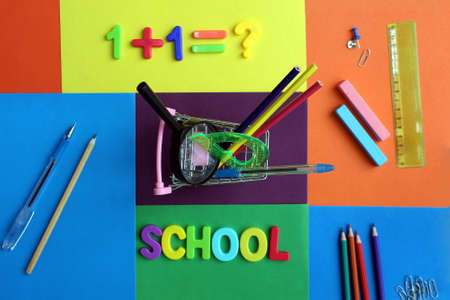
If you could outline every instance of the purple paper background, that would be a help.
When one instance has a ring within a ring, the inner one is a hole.
[[[157,131],[159,120],[156,114],[146,102],[137,94],[136,99],[136,197],[137,205],[192,204],[269,204],[292,203],[306,204],[307,200],[307,175],[270,176],[264,181],[213,186],[189,187],[183,187],[168,195],[154,196],[152,191],[155,183],[155,152]],[[166,106],[176,109],[180,113],[200,117],[237,122],[241,122],[264,98],[268,93],[162,93],[158,94]],[[307,104],[306,102],[289,115],[270,130],[270,152],[269,165],[303,164],[307,162]],[[166,185],[170,182],[168,160],[170,132],[166,125],[164,134],[163,155],[163,178]]]

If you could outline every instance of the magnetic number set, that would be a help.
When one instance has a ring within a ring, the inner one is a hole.
[[[250,48],[254,46],[255,42],[260,35],[260,28],[257,22],[251,21],[242,21],[235,26],[233,31],[235,35],[244,36],[241,45],[243,49],[242,58],[250,58]],[[160,48],[164,46],[164,39],[153,38],[153,32],[151,27],[145,27],[141,38],[134,39],[130,42],[133,47],[142,48],[144,60],[152,58],[152,48]],[[170,33],[167,34],[166,39],[167,42],[173,42],[174,46],[174,58],[179,61],[183,60],[183,31],[181,26],[175,26]],[[106,35],[107,40],[112,41],[113,55],[113,59],[120,59],[123,53],[122,48],[122,29],[121,25],[115,25]],[[198,40],[202,39],[215,40],[222,40],[227,38],[227,30],[196,30],[192,32],[192,38]],[[191,51],[198,54],[207,53],[221,53],[225,52],[225,44],[221,43],[211,43],[207,44],[197,44],[191,45]]]

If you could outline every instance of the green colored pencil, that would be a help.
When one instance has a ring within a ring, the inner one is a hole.
[[[344,231],[341,231],[341,239],[340,237],[341,250],[342,264],[344,288],[345,300],[351,300],[351,294],[350,277],[349,266],[347,245],[347,241],[346,236]]]

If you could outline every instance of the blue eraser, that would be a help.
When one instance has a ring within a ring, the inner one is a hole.
[[[386,156],[383,153],[375,143],[366,131],[346,106],[347,105],[341,105],[337,110],[336,108],[336,113],[345,125],[371,158],[377,166],[383,165],[387,160]]]

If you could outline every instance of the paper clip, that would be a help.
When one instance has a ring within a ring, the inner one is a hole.
[[[369,49],[364,49],[358,63],[358,66],[361,67],[365,66],[367,62],[369,57],[371,54],[371,50]]]
[[[406,292],[403,288],[403,287],[399,285],[396,287],[396,291],[398,295],[399,295],[401,300],[408,300],[408,296]]]
[[[436,283],[434,279],[429,279],[428,281],[429,291],[429,295],[434,299],[438,298],[439,295],[438,292]],[[435,293],[432,293],[431,285],[432,287],[433,285],[433,289]]]
[[[410,275],[406,276],[405,275],[404,285],[407,298],[408,299],[416,300],[416,293],[415,284],[412,276]]]
[[[421,300],[421,299],[425,299],[425,290],[426,292],[425,282],[422,277],[416,275],[415,284],[417,288],[418,299]]]
[[[435,299],[439,296],[438,292],[437,285],[434,279],[429,279],[428,281],[424,280],[421,276],[416,276],[414,280],[412,275],[406,275],[404,282],[404,287],[400,286],[401,285],[396,286],[395,291],[399,296],[401,300],[425,300],[430,298]]]

